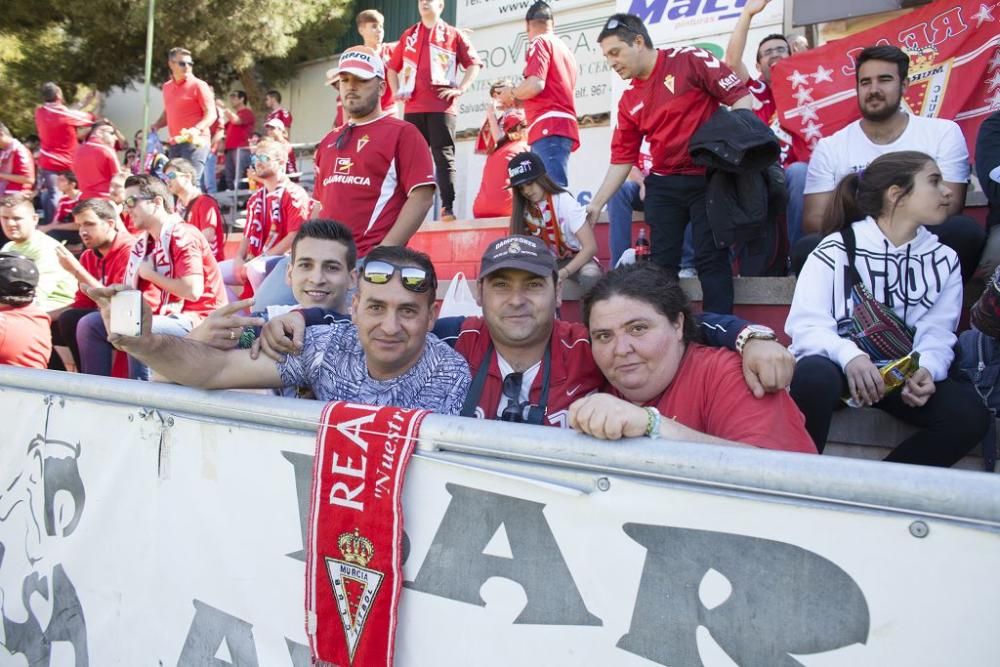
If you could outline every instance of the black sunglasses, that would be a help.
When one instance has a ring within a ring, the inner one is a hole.
[[[350,138],[354,125],[353,123],[347,123],[344,128],[334,141],[334,145],[337,150],[342,150]]]
[[[431,288],[436,289],[437,285],[436,278],[430,274],[423,268],[411,266],[399,266],[386,261],[377,260],[365,263],[362,274],[363,279],[371,284],[383,285],[388,283],[396,272],[399,272],[402,285],[409,291],[420,293],[426,292]]]

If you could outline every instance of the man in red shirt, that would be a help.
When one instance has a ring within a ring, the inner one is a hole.
[[[221,263],[224,259],[225,231],[223,217],[217,201],[210,195],[204,194],[197,184],[195,167],[191,162],[182,158],[176,158],[169,161],[164,168],[164,174],[168,188],[176,199],[175,208],[184,221],[198,228],[206,238],[216,260]]]
[[[750,110],[753,98],[739,77],[707,51],[693,47],[656,50],[640,17],[629,14],[614,14],[597,37],[609,65],[623,78],[632,82],[619,101],[618,122],[612,141],[611,162],[604,181],[588,206],[588,220],[594,223],[603,207],[626,179],[637,160],[643,139],[647,140],[654,160],[650,174],[645,179],[645,216],[651,230],[651,258],[676,277],[680,267],[685,227],[691,223],[696,266],[704,297],[703,306],[706,311],[723,314],[732,313],[733,285],[728,249],[716,247],[705,204],[706,186],[705,169],[693,163],[688,151],[688,140],[721,105]]]
[[[781,144],[781,164],[785,172],[785,182],[789,197],[786,213],[789,247],[793,247],[801,237],[805,182],[809,163],[799,159],[792,144],[792,138],[780,125],[773,93],[771,87],[771,69],[775,64],[791,55],[791,50],[788,40],[781,34],[771,34],[764,37],[757,46],[756,61],[760,77],[753,79],[743,62],[743,55],[752,18],[765,8],[770,0],[748,0],[742,11],[728,42],[724,62],[745,82],[755,101],[755,114],[772,129]]]
[[[433,155],[442,207],[440,217],[442,221],[453,221],[455,166],[455,148],[456,98],[465,93],[478,75],[481,65],[475,50],[465,34],[441,20],[445,0],[417,0],[421,21],[405,30],[397,44],[388,63],[390,85],[396,99],[405,102],[404,119],[417,127],[430,146]],[[458,80],[458,67],[465,69],[462,81]]]
[[[57,175],[56,183],[60,196],[53,222],[47,225],[39,225],[38,229],[60,242],[64,241],[73,246],[80,246],[81,240],[78,231],[78,226],[73,217],[73,210],[80,201],[81,193],[78,186],[78,181],[73,171],[64,171]],[[80,248],[74,248],[74,251],[79,252]]]
[[[254,295],[265,278],[286,255],[290,249],[296,232],[310,214],[311,200],[302,187],[290,181],[286,174],[287,149],[285,145],[271,139],[262,139],[255,148],[250,164],[259,187],[248,199],[246,209],[246,225],[243,239],[235,257],[222,263],[221,268],[225,284],[232,286],[244,285],[244,299]],[[275,272],[277,279],[284,275],[283,270]],[[258,308],[274,303],[257,303]]]
[[[576,60],[564,42],[555,34],[551,7],[543,0],[538,0],[528,10],[525,17],[527,34],[530,42],[526,50],[526,64],[523,82],[503,92],[501,101],[522,100],[528,124],[528,141],[532,151],[541,157],[548,175],[557,183],[564,187],[568,185],[567,168],[570,153],[578,148],[580,144],[574,98],[577,70]]]
[[[410,123],[384,114],[379,103],[385,87],[385,71],[381,58],[368,47],[352,47],[341,56],[338,67],[340,92],[348,119],[346,124],[330,133],[319,142],[315,159],[315,183],[313,196],[322,206],[319,217],[339,220],[352,229],[360,258],[377,245],[405,245],[419,227],[432,203],[434,180],[430,151],[419,131]]]
[[[73,172],[77,177],[82,199],[96,198],[109,198],[111,180],[121,169],[114,148],[117,136],[115,129],[110,122],[102,120],[94,124],[86,142],[78,147],[73,160]]]
[[[56,250],[60,264],[76,279],[80,286],[72,303],[65,308],[53,313],[52,336],[53,344],[67,346],[72,355],[76,368],[94,374],[110,375],[111,355],[105,352],[103,359],[91,356],[91,349],[85,347],[88,354],[85,365],[81,360],[81,349],[77,342],[77,330],[82,319],[92,313],[97,313],[97,305],[84,293],[83,288],[104,287],[123,282],[131,250],[135,242],[134,237],[120,227],[117,212],[108,200],[94,198],[81,201],[72,211],[72,217],[79,226],[80,237],[86,249],[78,261],[64,246],[58,246]],[[151,306],[159,304],[159,289],[143,280],[144,297]],[[49,368],[65,371],[57,355],[53,355]],[[106,366],[105,372],[97,372],[96,367]],[[99,312],[95,318],[100,323]]]
[[[53,82],[47,82],[40,88],[43,104],[35,109],[35,123],[40,142],[38,166],[43,184],[42,199],[44,214],[43,219],[45,223],[51,223],[55,212],[56,186],[56,174],[71,169],[73,157],[78,145],[78,129],[90,126],[95,119],[91,113],[69,108],[65,105],[62,92],[59,86]]]
[[[226,108],[220,101],[218,106],[219,114],[225,124],[225,136],[224,149],[225,153],[224,172],[224,189],[238,189],[240,182],[245,176],[250,160],[250,136],[254,129],[256,120],[253,112],[247,105],[247,95],[245,91],[235,90],[229,94],[229,99],[232,109]]]
[[[0,196],[6,193],[21,192],[28,192],[34,189],[35,175],[34,159],[31,153],[21,142],[14,138],[10,131],[4,124],[0,123]]]
[[[168,127],[169,137],[168,158],[182,157],[194,164],[200,179],[208,154],[210,139],[209,131],[217,116],[214,93],[206,82],[194,76],[191,52],[183,48],[175,47],[168,52],[168,66],[172,77],[162,86],[163,94],[164,112],[150,128],[155,132],[164,127]]]
[[[292,115],[288,110],[281,106],[282,98],[281,93],[277,90],[268,90],[265,96],[265,106],[268,111],[265,121],[269,121],[275,119],[279,120],[285,128],[286,134],[290,134],[293,119]]]
[[[40,369],[47,367],[52,347],[49,317],[34,301],[39,274],[33,260],[18,253],[4,252],[0,254],[0,364]]]
[[[365,46],[371,49],[381,57],[383,62],[387,66],[397,43],[384,43],[385,32],[384,27],[384,17],[378,10],[368,9],[359,13],[356,18],[357,31],[362,38]],[[392,89],[388,85],[381,98],[381,108],[385,113],[395,115],[396,111],[395,101]]]

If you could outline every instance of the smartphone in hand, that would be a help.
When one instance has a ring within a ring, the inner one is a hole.
[[[111,300],[111,320],[110,325],[111,333],[124,336],[139,336],[141,332],[142,304],[142,292],[137,290],[127,290],[115,293]]]

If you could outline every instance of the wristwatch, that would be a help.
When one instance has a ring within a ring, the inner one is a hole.
[[[754,324],[749,324],[741,330],[736,339],[735,344],[736,351],[742,355],[743,349],[748,341],[756,339],[773,341],[778,339],[775,333],[770,327]]]

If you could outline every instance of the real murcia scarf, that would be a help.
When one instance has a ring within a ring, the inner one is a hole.
[[[431,86],[455,87],[458,81],[457,62],[455,45],[459,35],[457,30],[440,19],[429,33],[427,43],[430,49],[429,57]],[[417,72],[425,41],[420,39],[422,23],[418,23],[406,30],[399,40],[404,46],[402,67],[399,73],[399,88],[396,97],[407,98],[413,94]]]

